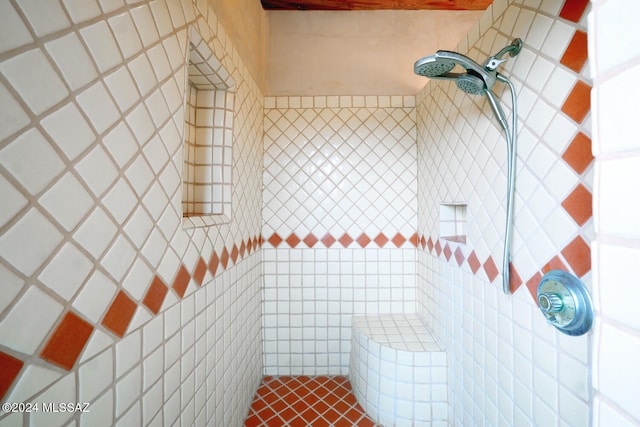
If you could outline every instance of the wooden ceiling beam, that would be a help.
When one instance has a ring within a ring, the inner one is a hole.
[[[262,5],[265,10],[335,10],[339,11],[358,10],[485,10],[494,0],[261,0]]]

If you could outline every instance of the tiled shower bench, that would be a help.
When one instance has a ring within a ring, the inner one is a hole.
[[[447,378],[446,353],[434,339],[424,324],[416,314],[390,314],[373,316],[355,316],[352,320],[352,329],[350,359],[350,379],[357,401],[371,418],[386,427],[397,426],[447,426],[448,413],[447,404]]]

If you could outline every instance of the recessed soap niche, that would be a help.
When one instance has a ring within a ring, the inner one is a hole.
[[[461,243],[466,243],[467,226],[466,222],[467,212],[467,204],[463,202],[441,202],[439,210],[439,235],[441,239]]]
[[[188,78],[185,96],[185,124],[183,158],[182,193],[183,228],[200,227],[230,222],[232,215],[233,128],[234,122],[235,81],[199,34],[196,28],[192,26],[189,30]]]

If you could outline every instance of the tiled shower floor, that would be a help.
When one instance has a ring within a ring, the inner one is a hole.
[[[343,376],[280,376],[263,378],[249,410],[245,423],[245,427],[267,426],[272,427],[280,426],[301,427],[311,426],[316,427],[330,427],[377,426],[373,420],[366,415],[353,394],[350,382]]]

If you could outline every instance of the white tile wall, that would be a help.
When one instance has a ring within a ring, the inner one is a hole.
[[[564,338],[545,322],[525,284],[510,296],[502,295],[500,275],[490,282],[481,265],[488,259],[501,266],[506,182],[506,156],[505,139],[484,99],[463,94],[453,83],[429,83],[417,97],[418,143],[418,182],[418,231],[434,245],[418,253],[417,308],[447,348],[448,360],[450,420],[455,425],[588,425],[591,421],[591,393],[589,358],[591,336]],[[590,136],[589,118],[578,124],[561,111],[569,92],[577,80],[589,81],[588,74],[580,75],[561,65],[559,61],[576,29],[584,30],[583,24],[574,24],[558,17],[558,10],[549,10],[549,3],[514,1],[495,3],[459,46],[459,51],[482,61],[516,37],[523,38],[524,46],[520,55],[505,64],[503,71],[514,83],[518,92],[519,142],[517,167],[513,264],[523,283],[533,277],[577,235],[589,243],[593,236],[592,225],[578,226],[561,204],[578,183],[592,189],[590,173],[579,176],[561,157],[578,130]],[[467,245],[443,242],[438,234],[438,205],[453,200],[467,203]],[[495,89],[511,114],[510,95],[498,82]],[[462,263],[444,253],[448,247],[450,254],[460,251]],[[581,278],[589,287],[592,276],[588,273]],[[474,274],[472,258],[480,268]]]
[[[594,150],[596,157],[596,177],[594,193],[594,213],[597,235],[592,256],[594,264],[594,286],[597,326],[592,355],[592,372],[595,392],[593,426],[624,425],[640,425],[636,385],[640,378],[640,368],[630,360],[639,352],[640,331],[635,304],[637,273],[636,268],[640,244],[637,219],[638,200],[630,195],[636,193],[631,184],[638,179],[637,165],[639,160],[637,131],[630,121],[637,116],[638,109],[635,103],[636,89],[629,83],[640,75],[640,70],[636,65],[640,52],[634,45],[629,49],[621,48],[615,40],[622,33],[631,41],[640,39],[640,32],[632,17],[639,5],[634,1],[614,0],[595,0],[589,22],[590,40],[591,72],[594,78]]]
[[[266,241],[264,250],[264,365],[266,374],[344,374],[348,372],[351,316],[355,314],[410,313],[415,312],[415,246],[409,240],[416,231],[416,163],[414,98],[397,96],[332,96],[298,97],[265,98],[265,134],[263,234]],[[328,234],[334,238],[329,246],[321,241]],[[391,240],[399,233],[403,238],[398,246]],[[275,245],[270,239],[274,234],[284,241]],[[374,241],[381,232],[385,237],[381,245]],[[293,234],[296,238],[293,245],[286,241]],[[303,240],[310,236],[314,237],[311,245]],[[339,241],[347,234],[348,240]]]
[[[207,2],[164,0],[125,2],[119,0],[42,2],[31,0],[19,0],[0,4],[0,189],[4,198],[0,208],[0,289],[4,295],[0,304],[0,354],[17,358],[25,364],[9,385],[4,401],[91,402],[91,414],[30,414],[23,419],[28,425],[138,425],[150,423],[172,425],[181,414],[184,425],[240,425],[262,373],[260,326],[262,278],[260,240],[263,96]],[[237,84],[233,104],[234,182],[233,205],[238,213],[228,225],[182,230],[181,192],[183,112],[190,27],[197,27],[205,42],[227,71],[222,78]],[[90,328],[91,333],[69,372],[39,357],[64,315],[71,312]],[[113,333],[103,322],[117,294],[124,293],[134,306],[132,318],[122,337]],[[155,277],[170,288],[157,316],[142,303]],[[207,266],[214,253],[219,257],[228,254],[224,265],[203,273],[202,283],[196,283],[196,267],[202,261]],[[189,275],[184,296],[171,289],[180,267]],[[0,425],[18,425],[15,415],[0,414]]]

